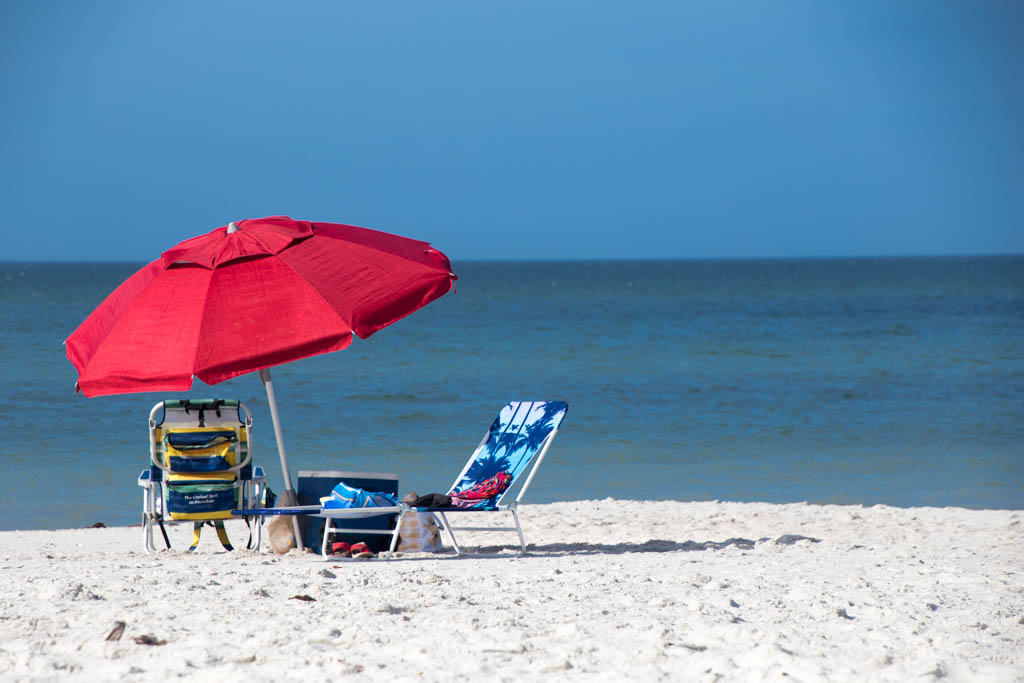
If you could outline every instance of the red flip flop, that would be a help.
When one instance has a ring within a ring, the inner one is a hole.
[[[351,551],[351,557],[359,559],[370,558],[374,556],[373,552],[369,550],[368,546],[363,542],[357,542],[351,546],[350,553]]]
[[[352,546],[346,542],[334,542],[331,547],[331,554],[343,557],[347,557],[351,554]]]

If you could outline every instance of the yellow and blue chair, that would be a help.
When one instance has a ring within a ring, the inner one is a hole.
[[[144,551],[154,552],[154,525],[159,526],[168,549],[170,544],[164,525],[165,520],[193,523],[194,533],[189,552],[197,547],[203,525],[213,524],[223,548],[233,551],[223,521],[232,517],[232,511],[259,508],[268,492],[263,468],[252,464],[252,417],[248,408],[238,400],[204,399],[200,400],[168,400],[156,404],[151,411],[149,420],[150,466],[139,475],[138,485],[144,489],[143,504]],[[259,549],[263,526],[257,521],[250,531],[249,548]]]

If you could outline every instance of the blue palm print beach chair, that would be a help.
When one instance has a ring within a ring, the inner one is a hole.
[[[409,510],[435,512],[441,519],[441,527],[447,531],[457,554],[462,552],[455,536],[454,531],[517,531],[522,554],[526,549],[517,509],[547,452],[568,409],[567,403],[560,401],[521,401],[508,403],[501,411],[471,457],[448,491],[457,506],[438,508],[409,508]],[[452,527],[447,518],[448,513],[467,512],[509,512],[515,523],[515,527]],[[520,487],[516,485],[526,476]]]

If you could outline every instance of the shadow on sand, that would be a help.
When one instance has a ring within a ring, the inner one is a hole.
[[[821,539],[792,534],[785,534],[773,540],[767,537],[756,540],[741,538],[731,538],[724,541],[687,541],[681,542],[657,539],[653,539],[640,543],[627,542],[612,544],[586,543],[554,543],[541,545],[527,544],[527,554],[556,556],[569,555],[684,552],[719,550],[732,546],[746,550],[753,549],[757,543],[772,542],[777,545],[792,545],[800,541],[819,543]],[[509,551],[518,552],[518,545],[495,545],[466,548],[466,555],[492,555]]]

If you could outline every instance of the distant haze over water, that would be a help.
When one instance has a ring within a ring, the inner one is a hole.
[[[562,399],[571,409],[527,500],[535,502],[600,498],[755,501],[1024,508],[1024,256],[872,259],[454,263],[458,290],[347,350],[290,363],[273,370],[293,476],[301,469],[340,469],[397,472],[402,492],[445,492],[503,403],[515,399]],[[189,394],[142,394],[88,399],[74,393],[76,373],[61,344],[90,311],[141,264],[0,263],[0,308],[3,391],[0,396],[2,486],[0,528],[45,528],[138,523],[142,492],[134,482],[148,459],[146,422],[151,406],[163,398],[228,396],[246,401],[255,414],[254,456],[283,488],[263,386],[253,374],[210,387],[198,380]],[[174,319],[152,332],[175,343]]]

